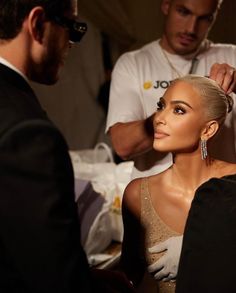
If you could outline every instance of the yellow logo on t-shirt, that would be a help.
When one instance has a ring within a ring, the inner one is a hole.
[[[144,82],[143,87],[145,90],[150,89],[152,86],[152,82],[150,81],[146,81],[148,82]]]

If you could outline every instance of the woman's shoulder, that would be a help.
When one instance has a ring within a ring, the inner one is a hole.
[[[137,178],[130,181],[126,187],[124,192],[123,199],[128,202],[130,201],[133,202],[135,200],[139,200],[137,199],[141,196],[140,195],[141,184],[144,179],[145,181],[147,177],[142,177],[144,178]]]
[[[138,178],[129,182],[124,191],[122,203],[123,209],[123,211],[128,209],[131,213],[137,215],[135,216],[139,217],[140,211],[140,205],[141,207],[140,200],[140,191],[141,181],[144,179],[142,178]]]
[[[152,180],[158,176],[159,175],[155,175],[155,176],[146,177],[136,178],[129,182],[125,189],[123,196],[123,202],[122,200],[123,207],[127,208],[133,213],[137,215],[141,214],[140,213],[141,205],[141,188],[143,183],[144,185],[146,181],[147,187],[150,183],[150,179],[152,182]]]
[[[164,182],[165,175],[165,171],[161,173],[157,174],[146,177],[143,177],[137,178],[131,181],[127,186],[125,190],[125,194],[123,194],[127,197],[132,197],[132,201],[135,197],[136,199],[140,197],[141,186],[144,184],[147,184],[148,188],[153,185],[154,185],[158,184],[161,188],[161,186]]]
[[[140,198],[141,188],[144,184],[147,188],[149,192],[153,187],[156,191],[157,186],[159,191],[160,190],[166,187],[167,183],[168,181],[169,183],[169,169],[172,169],[170,168],[158,174],[157,174],[146,177],[142,177],[134,179],[128,183],[128,184],[125,189],[123,197],[123,201],[128,205],[132,205],[134,201],[136,201],[140,203]]]
[[[211,177],[201,185],[199,186],[198,191],[211,190],[211,192],[218,192],[221,194],[223,190],[222,189],[222,188],[232,190],[232,186],[234,190],[236,186],[236,164],[218,160],[214,162],[215,164],[215,168],[213,173]]]
[[[232,175],[236,175],[236,165],[235,163],[231,163],[224,161],[217,161],[217,162],[216,166],[219,167],[215,170],[218,170],[218,176],[216,176],[220,178],[223,177]]]
[[[233,182],[233,188],[235,188],[236,180],[236,164],[232,163],[228,163],[226,162],[225,166],[224,164],[223,172],[222,176],[220,178],[223,183],[226,183],[231,186]]]

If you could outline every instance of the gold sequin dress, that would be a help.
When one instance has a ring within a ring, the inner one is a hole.
[[[153,206],[149,192],[148,185],[148,178],[143,178],[141,182],[141,222],[146,232],[145,247],[149,248],[163,241],[164,241],[173,236],[177,236],[181,235],[172,230],[161,220]],[[169,282],[157,281],[157,292],[162,293],[175,293],[175,282]],[[163,253],[154,254],[150,254],[146,248],[146,256],[147,264],[149,265],[153,263],[161,257]]]

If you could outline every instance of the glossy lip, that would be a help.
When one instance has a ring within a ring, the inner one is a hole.
[[[164,137],[170,136],[168,134],[160,130],[155,130],[154,134],[154,138],[157,139],[166,138]]]

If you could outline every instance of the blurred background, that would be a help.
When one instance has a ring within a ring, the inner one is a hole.
[[[160,9],[161,0],[78,0],[78,7],[80,19],[88,22],[88,31],[81,43],[73,47],[70,51],[66,64],[61,73],[61,79],[55,86],[44,86],[32,84],[41,103],[51,119],[63,133],[71,150],[77,150],[88,148],[92,148],[99,142],[103,141],[109,143],[108,137],[103,133],[105,127],[110,74],[113,67],[118,57],[124,52],[138,48],[147,43],[160,37],[162,32],[163,18]],[[231,43],[236,44],[236,19],[235,15],[236,7],[236,0],[224,0],[216,22],[209,36],[212,41],[220,43]]]

